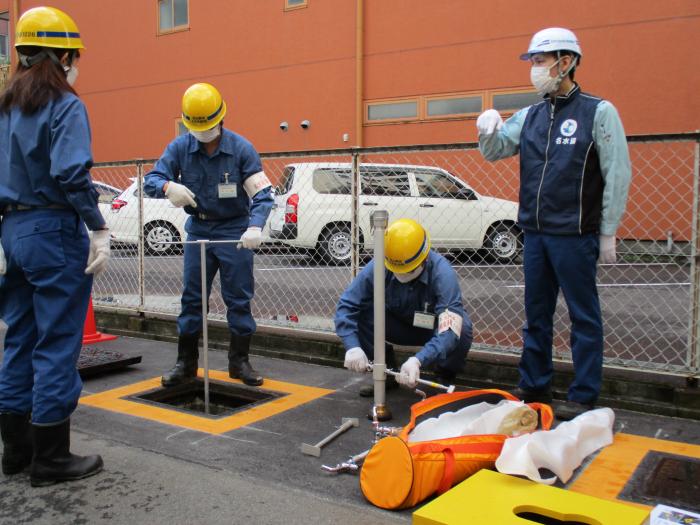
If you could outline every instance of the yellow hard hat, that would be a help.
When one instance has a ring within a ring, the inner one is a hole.
[[[395,221],[388,226],[385,236],[385,267],[392,272],[401,274],[411,272],[423,263],[429,254],[431,244],[428,232],[415,220],[402,218]]]
[[[51,7],[35,7],[23,13],[17,22],[16,28],[15,47],[22,46],[36,46],[66,49],[85,49],[82,42],[78,28],[72,18],[61,10]]]
[[[213,86],[207,83],[196,83],[191,86],[185,91],[182,101],[182,122],[189,130],[196,131],[205,131],[212,128],[221,122],[226,113],[226,105],[217,89]]]

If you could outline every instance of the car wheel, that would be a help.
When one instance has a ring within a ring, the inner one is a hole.
[[[180,241],[180,237],[176,228],[172,225],[168,223],[157,222],[146,225],[144,232],[145,243],[144,244],[145,250],[148,255],[170,255],[179,253],[181,250],[181,245],[177,244],[172,244]]]
[[[352,238],[349,226],[334,226],[327,229],[322,232],[317,253],[317,258],[328,264],[341,265],[345,265],[350,264],[352,251]]]
[[[523,245],[522,237],[522,233],[516,225],[499,224],[492,227],[490,231],[487,235],[485,246],[489,255],[494,261],[502,263],[508,263],[512,262],[521,254]]]

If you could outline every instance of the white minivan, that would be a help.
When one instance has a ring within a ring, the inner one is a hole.
[[[500,262],[510,262],[518,256],[522,249],[522,233],[516,224],[518,207],[516,202],[480,195],[460,179],[441,168],[429,166],[386,164],[361,164],[358,210],[358,222],[360,230],[360,246],[366,250],[371,248],[370,217],[373,210],[384,209],[389,212],[389,219],[411,218],[420,222],[430,233],[433,247],[442,251],[453,251],[486,249],[491,258]],[[352,244],[351,231],[352,198],[351,189],[351,165],[347,163],[297,163],[285,166],[269,223],[271,237],[293,247],[310,250],[321,259],[332,264],[346,264],[350,261]]]

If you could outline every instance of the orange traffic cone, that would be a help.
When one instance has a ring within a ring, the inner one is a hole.
[[[89,305],[84,325],[84,331],[82,345],[108,341],[117,339],[117,336],[105,334],[97,331],[96,323],[93,309],[92,298],[90,298]]]

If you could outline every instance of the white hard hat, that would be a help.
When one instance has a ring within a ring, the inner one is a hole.
[[[528,48],[528,51],[520,56],[520,60],[529,60],[532,55],[539,53],[543,53],[561,51],[571,51],[582,57],[582,52],[576,35],[568,29],[555,27],[551,28],[547,28],[537,32],[533,37]]]

